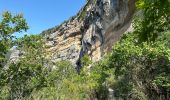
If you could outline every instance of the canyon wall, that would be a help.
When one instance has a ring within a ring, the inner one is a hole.
[[[86,53],[90,56],[92,61],[97,61],[102,58],[102,56],[111,51],[112,47],[114,44],[116,42],[120,39],[122,34],[127,31],[131,30],[131,20],[135,11],[135,0],[88,0],[85,6],[80,10],[78,14],[67,21],[61,24],[60,26],[52,28],[47,31],[41,32],[44,37],[46,41],[46,45],[47,49],[46,50],[48,54],[48,58],[55,62],[62,60],[68,60],[77,65],[77,70],[79,70],[81,66],[80,60]]]

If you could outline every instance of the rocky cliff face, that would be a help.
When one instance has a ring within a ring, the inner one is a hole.
[[[47,42],[46,41],[47,51],[49,54],[48,58],[50,59],[54,62],[62,60],[69,60],[78,66],[78,71],[81,65],[79,60],[84,56],[82,55],[88,54],[91,58],[92,61],[97,61],[105,54],[110,51],[114,43],[119,40],[121,36],[124,32],[128,31],[131,25],[131,19],[135,10],[135,0],[88,0],[86,4],[76,16],[64,23],[59,26],[59,27],[48,30],[49,32],[45,31],[42,33],[44,36]]]

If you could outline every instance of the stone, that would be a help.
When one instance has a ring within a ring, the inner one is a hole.
[[[96,0],[96,3],[94,3],[94,0],[88,0],[88,3],[81,9],[77,15],[59,26],[58,30],[55,32],[51,34],[47,34],[47,36],[50,39],[46,42],[49,47],[48,49],[47,47],[47,52],[52,52],[51,57],[51,59],[64,60],[69,60],[75,64],[77,64],[77,67],[81,66],[80,60],[85,54],[89,54],[89,55],[92,59],[92,61],[97,61],[102,58],[102,56],[111,51],[113,45],[120,39],[122,34],[125,32],[130,32],[134,30],[131,26],[131,20],[135,11],[135,1],[137,0]],[[59,57],[53,56],[55,53],[60,55]]]
[[[52,41],[48,41],[48,43],[47,41],[45,45],[49,48],[54,46],[54,42]]]
[[[7,53],[5,56],[7,60],[7,64],[4,65],[4,67],[6,70],[9,66],[9,64],[14,63],[15,63],[20,59],[18,58],[22,57],[23,53],[24,52],[22,52],[15,47],[12,47]]]
[[[57,37],[57,32],[53,32],[55,33],[50,34],[49,39],[51,40],[55,39],[56,35]]]

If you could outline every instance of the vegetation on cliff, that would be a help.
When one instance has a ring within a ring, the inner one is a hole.
[[[170,0],[137,0],[137,8],[141,10],[143,17],[134,17],[133,24],[134,32],[130,33],[125,33],[120,40],[113,47],[112,52],[105,56],[98,62],[93,63],[90,59],[88,55],[86,55],[81,59],[82,67],[80,74],[77,74],[73,65],[68,61],[62,61],[54,63],[47,59],[46,58],[47,54],[45,48],[43,38],[39,35],[35,35],[25,36],[19,39],[13,39],[13,33],[29,29],[22,15],[13,15],[9,12],[5,12],[0,23],[0,89],[0,100],[12,100],[14,99],[21,100],[81,100],[86,99],[91,100],[95,99],[106,100],[110,97],[108,89],[114,90],[114,95],[110,96],[128,100],[168,100],[170,97],[170,26]],[[12,62],[8,65],[5,59],[5,55],[11,46],[14,46],[22,52],[22,54],[17,62]]]

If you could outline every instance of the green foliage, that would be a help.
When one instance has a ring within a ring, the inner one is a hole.
[[[85,54],[81,60],[81,64],[84,66],[88,66],[93,63],[91,62],[93,61],[91,61],[89,56],[86,54],[86,56]]]
[[[2,63],[4,63],[5,59],[5,55],[10,47],[12,46],[12,42],[13,34],[16,32],[26,31],[28,28],[28,26],[25,19],[24,19],[22,14],[13,15],[9,12],[7,11],[8,12],[4,12],[2,15],[2,19],[0,21],[0,67],[2,67]]]
[[[1,93],[3,93],[1,97],[0,95],[0,99],[7,99],[9,91],[7,91],[8,87],[6,86],[5,86],[10,77],[8,77],[8,72],[5,71],[4,68],[3,68],[6,63],[5,60],[5,54],[7,53],[8,49],[12,47],[13,39],[14,38],[13,34],[16,32],[26,31],[28,28],[28,26],[25,19],[24,19],[22,14],[13,15],[9,12],[7,11],[2,14],[2,19],[0,21],[0,87],[2,88],[0,92]]]
[[[3,91],[8,91],[6,95],[8,95],[8,98],[15,99],[23,99],[24,97],[28,97],[34,89],[38,89],[42,87],[46,86],[45,81],[44,74],[45,76],[46,69],[44,66],[45,62],[44,55],[43,47],[42,45],[43,43],[40,36],[33,35],[29,36],[26,36],[22,38],[17,40],[15,44],[19,50],[23,52],[22,58],[21,56],[18,62],[10,63],[7,69],[2,69],[3,74],[2,72],[1,76],[3,77],[3,84],[1,84],[1,88],[6,87],[1,93],[3,93]]]
[[[80,74],[79,75],[76,73],[74,68],[70,62],[66,61],[57,62],[52,70],[48,71],[44,77],[45,77],[47,86],[40,88],[42,89],[32,91],[31,95],[33,99],[40,100],[56,99],[65,100],[69,99],[73,100],[92,99],[106,99],[107,95],[106,87],[108,87],[104,83],[107,79],[108,76],[111,76],[109,72],[109,71],[112,71],[108,69],[110,67],[105,68],[107,65],[109,59],[108,58],[110,57],[106,57],[106,59],[102,61],[100,62],[102,63],[96,63],[92,65],[91,69],[89,65],[84,66]],[[87,56],[83,58],[90,62],[92,61],[89,61],[88,56]],[[109,83],[109,78],[108,81]]]
[[[170,28],[169,24],[170,22],[170,5],[170,1],[168,0],[138,0],[137,5],[138,9],[142,11],[142,17],[136,20],[135,31],[139,36],[140,42],[145,41],[149,42],[151,41],[155,41],[155,40],[158,36],[160,34],[165,31],[169,30]]]
[[[55,26],[55,27],[47,29],[47,30],[41,32],[42,35],[46,35],[51,34],[57,31],[60,27],[61,26]],[[64,20],[64,22],[62,24],[66,22]]]
[[[91,100],[97,99],[98,100],[108,100],[108,87],[114,90],[116,96],[120,98],[134,100],[145,100],[152,99],[150,100],[166,99],[170,92],[170,46],[169,42],[170,37],[169,26],[170,20],[169,16],[170,8],[170,1],[168,0],[160,1],[162,0],[137,0],[137,7],[141,12],[142,17],[134,19],[134,32],[125,34],[119,42],[115,44],[111,53],[107,55],[98,62],[92,63],[89,56],[85,55],[81,60],[82,66],[81,72],[77,74],[75,69],[71,62],[68,61],[52,62],[48,59],[46,59],[47,55],[46,49],[44,45],[45,44],[41,36],[42,35],[36,35],[24,36],[23,38],[17,39],[14,43],[17,49],[18,49],[23,53],[17,62],[9,64],[8,68],[0,68],[0,99],[4,100],[8,99],[45,100],[82,100],[86,99]],[[10,46],[13,41],[12,38],[12,34],[15,32],[20,32],[28,28],[22,15],[17,15],[13,17],[8,11],[3,16],[2,22],[0,22],[0,63],[4,62],[4,55]],[[91,0],[89,0],[83,10],[79,15],[83,19],[87,13],[86,10]],[[59,27],[56,27],[43,32],[43,34],[52,33],[56,31]],[[96,0],[94,0],[95,4]]]
[[[45,77],[47,86],[44,87],[37,91],[33,91],[32,94],[33,98],[35,99],[42,100],[55,99],[59,100],[57,99],[65,100],[67,98],[67,99],[71,97],[72,96],[74,96],[72,91],[70,91],[68,90],[72,87],[69,86],[72,86],[70,80],[72,80],[76,74],[75,70],[71,63],[67,61],[60,61],[62,62],[57,62],[54,66],[54,67],[52,70],[48,70],[44,76]],[[66,96],[69,95],[70,93],[70,97],[66,98],[68,97]],[[73,85],[73,89],[75,86]],[[66,83],[69,82],[69,84]],[[72,85],[73,84],[74,84],[73,82]]]
[[[13,33],[16,32],[21,32],[22,30],[26,31],[28,28],[27,24],[25,19],[24,19],[22,14],[18,14],[13,16],[10,12],[6,11],[8,12],[4,12],[2,16],[2,21],[1,19],[0,25],[1,37],[2,37],[6,39],[10,38]]]
[[[78,15],[80,20],[82,20],[86,17],[87,13],[87,9],[89,6],[91,2],[91,0],[87,0],[86,2],[87,2],[83,9],[81,11]],[[95,0],[94,1],[95,3]]]
[[[170,87],[168,86],[170,82],[170,76],[169,72],[170,68],[169,63],[170,65],[170,58],[169,60],[170,54],[170,49],[161,43],[159,41],[151,44],[143,43],[139,45],[136,44],[134,40],[135,35],[131,34],[129,35],[125,35],[121,41],[115,46],[114,46],[110,59],[110,66],[111,68],[115,68],[115,75],[117,82],[117,83],[113,85],[117,92],[117,95],[121,96],[125,98],[129,97],[131,93],[132,94],[133,94],[133,90],[141,91],[144,95],[145,96],[148,98],[158,99],[158,97],[156,97],[156,94],[161,94],[159,93],[167,94],[169,91]]]
[[[168,32],[163,33],[163,35],[159,36],[157,40],[157,43],[164,45],[169,48],[170,48],[170,31],[166,31]]]
[[[170,91],[169,82],[170,84],[170,73],[169,75],[170,65],[169,67],[170,59],[169,37],[170,21],[169,15],[170,9],[170,0],[137,0],[137,7],[140,11],[141,16],[136,16],[133,23],[134,25],[134,32],[123,36],[119,43],[113,48],[110,59],[110,64],[109,62],[110,67],[115,69],[114,73],[116,81],[111,84],[116,91],[116,95],[117,95],[126,99],[144,100],[151,99],[167,99]]]

